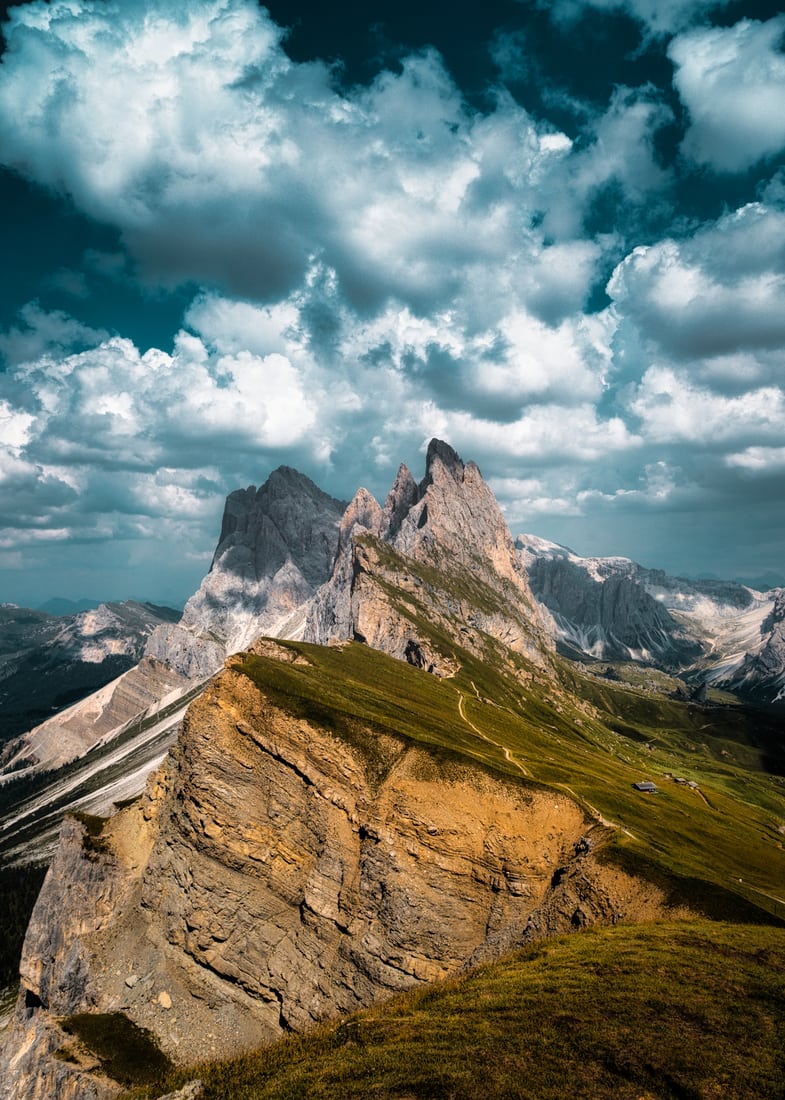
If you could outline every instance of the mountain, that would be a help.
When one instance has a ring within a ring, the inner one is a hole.
[[[116,1096],[149,1065],[188,1064],[229,1055],[452,976],[550,935],[637,924],[637,946],[621,965],[645,977],[651,944],[647,921],[744,921],[759,924],[762,945],[784,901],[785,750],[778,721],[740,707],[707,707],[598,677],[556,653],[520,556],[480,471],[438,440],[431,442],[420,483],[403,467],[383,506],[360,489],[345,511],[292,471],[277,472],[270,491],[245,490],[230,497],[213,569],[195,598],[182,632],[168,633],[170,662],[148,655],[142,660],[187,679],[193,694],[170,754],[149,776],[144,792],[105,817],[81,809],[68,817],[30,924],[21,963],[21,990],[0,1059],[0,1095],[102,1100]],[[206,686],[176,663],[244,644],[262,620],[280,632],[231,655]],[[465,1003],[466,1034],[484,1034],[495,1009],[481,1001]],[[708,1010],[689,1019],[697,1043],[717,1016]],[[776,1027],[747,1060],[779,1050]],[[608,1069],[619,1088],[631,1077],[616,1063]],[[672,1092],[687,1095],[675,1066]],[[301,515],[286,502],[309,499]],[[334,1044],[355,1042],[351,1026]],[[432,1082],[422,1094],[447,1095]],[[616,601],[632,608],[635,592]],[[412,1045],[403,1065],[417,1063]]]
[[[543,625],[501,511],[475,463],[464,464],[455,451],[444,442],[434,439],[427,448],[425,476],[418,485],[403,465],[382,509],[366,489],[360,489],[342,517],[335,567],[331,579],[321,588],[308,612],[303,638],[318,644],[340,640],[360,640],[383,652],[448,676],[452,668],[442,639],[450,639],[478,653],[488,653],[494,641],[546,668],[552,643]]]
[[[623,557],[583,558],[567,548],[532,535],[518,535],[515,543],[535,596],[550,615],[560,647],[569,656],[648,663],[691,680],[732,691],[754,702],[769,703],[785,699],[785,588],[761,592],[735,582],[674,578],[659,570],[647,569]]]
[[[142,656],[147,640],[156,627],[179,620],[179,612],[152,604],[127,601],[122,603],[105,603],[93,608],[59,616],[6,604],[0,606],[0,742],[5,741],[109,682],[137,663]]]
[[[83,611],[94,610],[101,606],[101,601],[88,599],[73,600],[61,597],[53,597],[38,606],[38,610],[54,616],[63,616],[74,615]]]
[[[209,572],[196,593],[188,600],[178,627],[156,631],[146,649],[147,656],[164,662],[188,676],[205,677],[218,669],[227,655],[244,648],[261,635],[295,637],[302,633],[305,608],[318,588],[330,575],[337,547],[338,527],[346,505],[322,492],[308,477],[285,465],[275,470],[262,487],[235,491],[227,497],[219,540]]]
[[[226,502],[220,538],[209,573],[180,615],[161,616],[146,632],[143,651],[113,668],[116,679],[107,674],[102,681],[106,686],[8,744],[0,761],[0,775],[57,768],[106,743],[124,738],[131,757],[140,746],[126,735],[136,727],[149,726],[160,712],[165,718],[156,744],[168,747],[181,714],[171,708],[219,669],[228,653],[236,651],[262,633],[297,635],[304,606],[330,572],[337,542],[338,524],[344,505],[320,491],[308,478],[286,466],[274,471],[258,491],[253,486],[230,494]],[[99,644],[110,646],[116,643],[107,627],[104,642],[83,643],[81,652],[96,656]],[[103,621],[98,612],[86,612],[77,620],[84,624]],[[137,791],[144,782],[144,774],[139,774]],[[59,633],[70,638],[68,627]]]

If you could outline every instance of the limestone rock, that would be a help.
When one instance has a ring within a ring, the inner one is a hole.
[[[325,494],[304,475],[287,466],[276,469],[258,491],[254,486],[231,493],[226,502],[221,533],[210,570],[196,594],[186,604],[181,625],[198,638],[211,637],[223,647],[223,656],[246,647],[261,634],[290,636],[297,632],[285,627],[330,575],[337,549],[339,524],[346,505]]]
[[[56,768],[86,753],[90,748],[120,732],[136,719],[153,712],[163,698],[174,699],[188,690],[194,682],[167,664],[150,656],[145,656],[137,665],[98,691],[56,715],[6,746],[2,759],[2,770],[22,774],[20,765],[29,760],[33,770]]]
[[[305,608],[319,585],[329,578],[338,544],[338,527],[345,505],[322,492],[307,477],[286,466],[274,471],[258,491],[253,486],[228,495],[220,535],[211,569],[196,594],[188,601],[179,624],[161,610],[142,616],[145,605],[107,605],[116,620],[118,607],[126,606],[125,617],[135,613],[134,623],[147,622],[145,652],[138,664],[104,687],[7,746],[2,757],[3,770],[55,768],[80,756],[99,742],[121,733],[131,722],[153,717],[159,706],[170,704],[218,671],[228,654],[246,647],[262,634],[292,637],[302,633]],[[79,621],[103,622],[101,609],[78,616]]]
[[[405,518],[418,501],[419,493],[417,484],[407,467],[403,463],[399,468],[396,479],[389,493],[384,506],[380,534],[387,541],[392,541],[397,535]]]

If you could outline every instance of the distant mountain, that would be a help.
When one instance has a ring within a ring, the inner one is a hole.
[[[780,702],[785,696],[785,588],[762,592],[735,582],[673,578],[661,570],[647,569],[624,557],[581,557],[569,549],[534,535],[518,535],[516,545],[536,598],[550,614],[560,648],[569,656],[642,662],[737,693],[754,702]]]
[[[61,597],[54,597],[39,605],[38,609],[54,616],[61,616],[74,615],[86,610],[93,610],[99,607],[103,601],[88,599],[73,600]]]
[[[156,627],[179,620],[179,612],[155,605],[127,601],[122,603],[109,603],[75,613],[53,615],[39,611],[0,604],[0,742],[5,741],[98,689],[137,663],[151,634]]]

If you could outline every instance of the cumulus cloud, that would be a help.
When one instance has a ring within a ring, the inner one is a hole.
[[[681,165],[663,167],[658,134],[675,120],[658,89],[617,87],[603,108],[584,111],[577,141],[531,115],[502,88],[482,111],[469,107],[435,51],[418,52],[364,86],[341,90],[326,64],[294,64],[281,48],[281,33],[255,0],[204,0],[176,8],[162,0],[36,0],[12,11],[0,73],[0,148],[8,166],[69,197],[80,211],[121,231],[120,251],[85,254],[85,268],[122,282],[136,275],[160,288],[184,282],[195,294],[170,345],[148,349],[32,303],[0,338],[7,369],[0,377],[0,475],[7,490],[3,545],[107,539],[132,545],[142,562],[148,540],[177,539],[180,552],[211,545],[224,492],[264,477],[279,461],[297,465],[338,496],[362,483],[381,496],[401,458],[415,465],[428,437],[439,434],[479,462],[518,525],[530,515],[570,521],[597,507],[611,514],[685,506],[702,486],[731,502],[739,485],[781,469],[785,190],[775,178],[755,202],[696,229],[646,233],[644,246],[632,249],[625,234],[668,215]],[[773,22],[681,33],[672,46],[678,88],[692,119],[684,150],[697,161],[719,167],[707,87],[725,94],[725,70],[711,68],[725,48],[730,76],[754,57],[772,63],[739,85],[748,110],[779,81]],[[702,1],[591,0],[591,7],[630,13],[656,35],[682,30],[706,12]],[[778,124],[773,115],[736,145],[739,166],[766,154]],[[508,38],[494,45],[502,74],[521,77],[527,42]],[[609,194],[619,203],[613,233],[588,235],[586,227]],[[612,306],[589,315],[586,304],[620,256],[608,286]],[[85,285],[69,267],[58,274],[59,288],[78,294]],[[726,111],[731,142],[743,109]]]
[[[738,396],[726,396],[695,385],[671,368],[653,367],[647,371],[630,404],[630,410],[641,419],[643,434],[651,441],[661,443],[684,442],[725,449],[731,443],[779,441],[785,433],[785,393],[779,387],[771,386],[751,390]]]
[[[11,11],[0,77],[0,138],[4,162],[46,186],[67,194],[84,213],[118,228],[145,278],[166,285],[187,281],[220,286],[234,296],[268,302],[281,301],[303,284],[316,262],[334,272],[343,296],[359,312],[374,313],[393,298],[424,314],[444,306],[471,280],[493,282],[495,294],[513,277],[522,303],[550,324],[584,305],[596,276],[602,248],[581,238],[581,212],[597,188],[615,178],[628,199],[638,203],[668,181],[652,156],[651,135],[669,116],[650,90],[621,89],[598,122],[589,147],[576,154],[568,137],[534,119],[505,92],[485,114],[470,110],[433,50],[406,57],[399,73],[381,72],[369,86],[341,92],[324,63],[295,64],[283,53],[280,30],[253,0],[210,0],[176,9],[162,0],[51,0],[36,0]]]
[[[763,350],[781,347],[785,341],[785,316],[781,307],[785,290],[785,212],[754,203],[724,217],[683,241],[665,240],[651,246],[637,247],[616,269],[607,287],[620,312],[669,354],[679,357],[727,356],[744,349]]]
[[[669,54],[675,65],[674,84],[690,115],[691,123],[682,146],[685,156],[718,172],[743,172],[761,159],[775,154],[785,146],[785,55],[781,49],[785,27],[785,14],[765,22],[745,19],[728,28],[705,27],[684,33],[670,43]]]
[[[29,302],[19,312],[19,322],[0,334],[0,354],[7,365],[12,366],[38,357],[44,354],[63,354],[79,348],[93,346],[109,336],[107,332],[85,325],[62,311],[46,311],[36,302]]]

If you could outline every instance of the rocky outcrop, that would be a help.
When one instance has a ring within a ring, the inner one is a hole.
[[[68,1091],[72,1084],[52,1086],[52,1051],[58,1043],[57,1016],[77,1011],[121,1012],[153,1032],[163,1049],[178,1062],[231,1052],[442,977],[547,932],[630,916],[657,916],[668,908],[661,892],[597,861],[584,812],[565,795],[495,775],[476,765],[352,721],[345,729],[302,716],[248,674],[240,657],[190,707],[173,761],[151,781],[144,798],[98,828],[70,820],[30,925],[21,969],[23,986],[15,1026],[0,1069],[0,1098],[47,1095],[59,1100],[112,1093]],[[308,659],[267,641],[259,652],[299,663]]]
[[[485,657],[493,639],[545,669],[552,642],[544,627],[501,511],[475,463],[464,464],[451,446],[433,439],[427,451],[425,479],[418,485],[403,465],[382,509],[364,488],[358,492],[343,518],[335,567],[329,582],[322,587],[308,611],[304,637],[321,645],[331,640],[357,639],[396,657],[445,674],[455,665],[444,644],[444,635],[462,647]],[[435,641],[434,626],[443,639]]]
[[[562,646],[568,654],[580,653],[606,660],[635,660],[652,662],[671,669],[684,667],[701,655],[703,648],[647,588],[644,571],[627,559],[581,559],[564,549],[524,534],[516,539],[516,547],[526,568],[533,592],[552,617]]]
[[[339,525],[346,505],[321,491],[309,478],[288,466],[276,469],[258,491],[254,486],[231,493],[226,501],[220,537],[209,573],[184,608],[181,628],[167,651],[165,639],[153,638],[158,654],[178,668],[185,660],[183,632],[200,640],[210,640],[223,650],[215,672],[226,655],[245,648],[261,635],[294,637],[302,630],[302,620],[298,617],[319,586],[329,578],[337,551]]]

